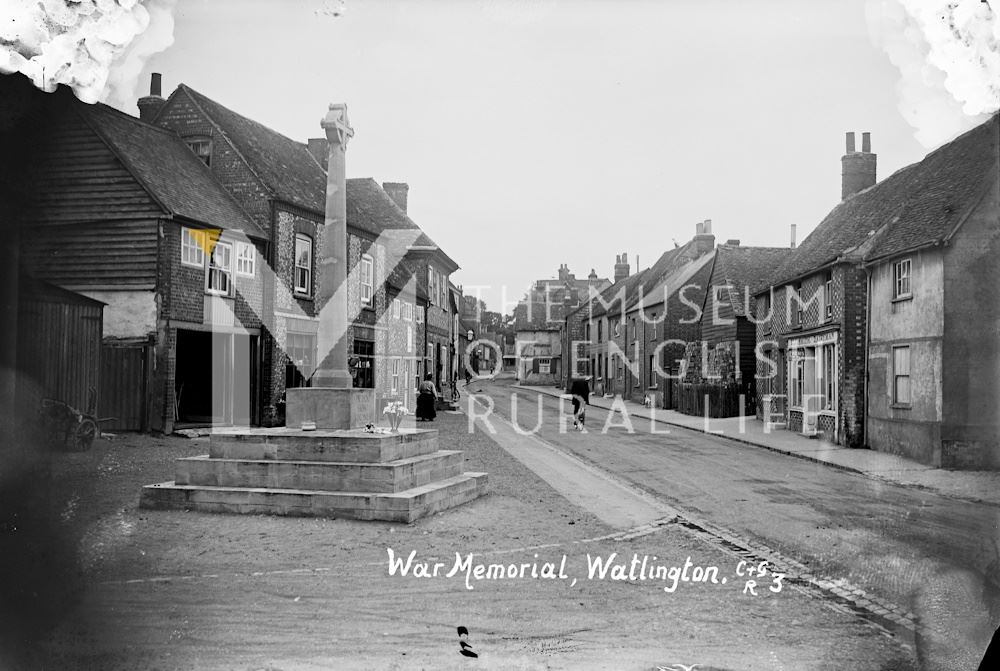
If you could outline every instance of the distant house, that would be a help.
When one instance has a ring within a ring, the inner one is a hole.
[[[532,283],[527,294],[514,309],[514,328],[515,334],[514,349],[516,373],[517,378],[526,384],[565,384],[568,368],[563,356],[566,350],[564,346],[570,337],[565,332],[566,316],[611,284],[606,278],[600,278],[593,269],[586,279],[577,279],[566,264],[561,264],[556,278],[540,279]]]
[[[593,375],[592,387],[598,394],[615,395],[641,402],[649,395],[658,405],[669,402],[664,379],[677,373],[677,360],[683,358],[684,343],[699,338],[698,311],[703,301],[714,240],[709,223],[699,223],[694,238],[686,244],[664,252],[651,267],[631,275],[625,253],[617,257],[616,282],[569,315],[565,329],[581,336],[573,356],[586,364],[579,367]]]
[[[790,248],[741,247],[738,240],[730,240],[716,248],[712,255],[699,322],[700,339],[689,343],[685,356],[685,371],[678,389],[691,392],[678,408],[681,412],[716,417],[736,416],[742,413],[755,414],[757,360],[755,352],[757,328],[754,322],[754,300],[751,288],[761,285],[790,252]],[[710,407],[705,407],[705,395]]]
[[[854,216],[875,232],[861,248],[869,282],[866,442],[870,447],[945,468],[1000,469],[1000,214],[1000,114],[992,119],[929,154],[921,161],[899,171],[867,192],[856,196]]]

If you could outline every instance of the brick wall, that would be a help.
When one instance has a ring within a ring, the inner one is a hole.
[[[269,233],[271,226],[271,209],[268,190],[221,133],[201,111],[186,92],[181,91],[166,103],[157,120],[158,125],[174,130],[182,137],[199,136],[211,138],[212,148],[210,168],[220,182],[263,230]]]
[[[865,394],[866,322],[866,305],[867,283],[865,271],[847,264],[840,264],[827,271],[823,271],[803,278],[798,294],[804,304],[801,324],[796,323],[797,301],[790,297],[791,285],[775,287],[769,311],[764,295],[756,296],[757,342],[774,341],[772,360],[782,365],[776,374],[776,388],[773,393],[788,394],[787,371],[783,370],[787,338],[825,326],[834,327],[839,334],[838,361],[838,387],[837,442],[857,447],[862,443]],[[772,373],[766,361],[757,361],[757,408],[762,409],[761,397],[766,391],[765,379]],[[821,297],[828,273],[832,283],[831,314],[828,318],[823,300],[810,300],[818,293]],[[789,430],[801,430],[801,413],[788,411]],[[830,420],[821,418],[821,427],[830,427]],[[758,418],[764,419],[759,409]]]

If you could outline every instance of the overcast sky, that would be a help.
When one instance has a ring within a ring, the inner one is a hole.
[[[627,252],[633,269],[650,265],[663,251],[692,237],[697,221],[711,218],[718,242],[737,237],[745,245],[788,246],[791,223],[802,240],[840,199],[840,163],[846,131],[871,131],[880,179],[926,154],[899,113],[896,92],[899,72],[869,37],[864,0],[726,2],[705,0],[667,2],[520,0],[411,1],[347,0],[342,15],[333,16],[334,3],[322,1],[179,0],[174,10],[174,45],[147,61],[139,89],[148,88],[149,72],[163,72],[165,96],[181,81],[242,114],[300,141],[323,135],[318,124],[330,102],[347,102],[356,133],[347,154],[348,176],[410,183],[409,215],[463,268],[452,277],[457,284],[491,286],[484,294],[490,309],[502,309],[500,286],[513,303],[533,279],[552,277],[563,262],[581,278],[592,269],[611,277],[616,253]]]

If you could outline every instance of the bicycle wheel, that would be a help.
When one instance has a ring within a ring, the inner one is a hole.
[[[88,418],[83,418],[80,422],[75,431],[73,437],[73,449],[76,451],[86,451],[90,449],[97,434],[98,427],[96,421]]]

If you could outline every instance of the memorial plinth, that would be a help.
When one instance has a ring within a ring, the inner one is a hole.
[[[438,430],[413,429],[390,433],[368,433],[363,430],[307,431],[290,428],[222,430],[211,433],[209,455],[176,460],[175,481],[143,487],[139,507],[153,509],[176,509],[218,513],[288,515],[412,522],[420,517],[471,501],[487,492],[487,473],[464,472],[464,457],[462,451],[438,449]]]
[[[359,388],[306,387],[286,389],[286,426],[299,429],[304,423],[313,422],[316,429],[347,429],[363,427],[376,421],[375,412],[375,389]]]

